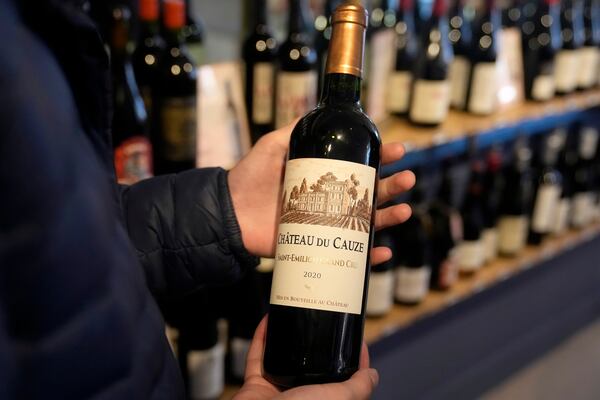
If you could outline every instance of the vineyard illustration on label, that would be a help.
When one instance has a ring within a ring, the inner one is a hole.
[[[353,173],[346,179],[340,179],[330,171],[320,176],[317,174],[313,180],[302,177],[302,182],[299,186],[294,184],[294,180],[287,180],[281,207],[281,223],[318,225],[348,229],[368,233],[369,231],[372,209],[372,198],[368,188],[361,187],[357,175]]]

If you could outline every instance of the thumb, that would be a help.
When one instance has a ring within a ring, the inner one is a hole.
[[[365,368],[358,371],[348,380],[340,384],[347,387],[349,392],[353,394],[353,399],[361,399],[367,400],[371,397],[372,393],[378,384],[379,382],[379,374],[375,369],[369,368],[370,369]]]

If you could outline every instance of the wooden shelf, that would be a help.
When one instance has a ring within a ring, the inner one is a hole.
[[[390,313],[383,317],[368,319],[365,326],[365,342],[371,344],[419,320],[441,311],[479,292],[530,268],[538,266],[543,262],[567,250],[591,239],[600,233],[600,223],[581,231],[571,231],[563,236],[547,239],[542,246],[536,247],[529,246],[515,258],[499,258],[485,266],[474,275],[460,278],[454,286],[446,292],[432,291],[421,304],[414,306],[395,305]]]

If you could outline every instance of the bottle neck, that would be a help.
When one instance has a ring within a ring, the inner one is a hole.
[[[160,28],[158,20],[141,20],[140,25],[140,33],[141,33],[140,37],[142,40],[145,38],[157,36],[159,34]]]
[[[254,7],[254,25],[257,29],[262,26],[267,26],[268,22],[267,21],[267,11],[266,0],[255,0]]]
[[[172,27],[174,28],[166,28],[164,35],[165,41],[168,46],[182,46],[185,41],[183,31],[183,27],[178,28]]]
[[[289,34],[304,34],[306,31],[306,25],[303,11],[306,5],[306,0],[291,0],[290,6],[289,23]]]
[[[328,73],[325,77],[323,90],[320,101],[320,104],[325,105],[346,105],[360,107],[361,87],[361,79],[357,76],[349,74],[339,73]]]

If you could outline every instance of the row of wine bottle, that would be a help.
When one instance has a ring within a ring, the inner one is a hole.
[[[424,182],[428,181],[422,173],[410,200],[414,213],[408,223],[376,233],[376,244],[388,246],[396,250],[393,259],[372,269],[368,296],[367,315],[376,316],[386,315],[394,301],[404,304],[419,304],[431,289],[444,290],[451,288],[461,274],[472,274],[497,257],[517,257],[527,244],[539,246],[547,235],[561,236],[570,228],[581,229],[600,219],[600,158],[598,154],[598,132],[595,127],[578,124],[569,128],[558,128],[547,134],[534,137],[530,146],[522,137],[513,145],[510,163],[503,162],[505,150],[493,148],[483,157],[476,157],[470,161],[470,175],[461,206],[456,207],[456,167],[450,159],[443,164],[443,176],[437,193],[432,199],[425,191]]]

